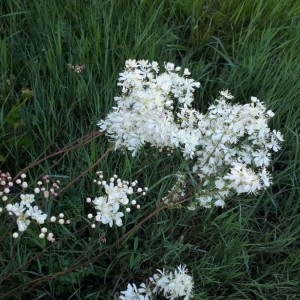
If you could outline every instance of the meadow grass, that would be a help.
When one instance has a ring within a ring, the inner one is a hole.
[[[72,144],[78,139],[98,130],[96,123],[112,109],[114,96],[120,92],[116,85],[118,74],[128,58],[155,60],[161,63],[168,61],[190,68],[193,78],[201,82],[202,87],[196,94],[195,106],[204,112],[220,90],[229,89],[239,102],[245,103],[255,95],[276,113],[271,125],[284,134],[283,149],[274,156],[273,165],[274,172],[273,187],[259,195],[238,197],[228,200],[226,209],[198,210],[194,212],[177,209],[156,211],[151,219],[143,220],[159,207],[160,200],[176,180],[171,176],[181,164],[179,157],[165,157],[148,150],[132,158],[129,153],[111,152],[96,166],[92,168],[110,145],[104,137],[99,136],[88,143],[62,156],[53,156],[27,171],[32,180],[45,173],[61,179],[65,185],[90,168],[88,172],[67,189],[53,202],[51,213],[65,212],[72,221],[71,226],[56,227],[58,240],[54,245],[38,239],[37,234],[30,230],[19,240],[13,240],[7,232],[8,221],[4,218],[0,224],[0,299],[112,299],[117,291],[124,290],[129,282],[141,282],[159,268],[186,263],[195,281],[195,299],[300,299],[300,142],[299,138],[300,118],[300,66],[299,59],[300,37],[300,2],[291,0],[243,1],[166,0],[82,1],[34,1],[12,0],[0,2],[0,103],[0,153],[1,169],[15,174],[35,161]],[[146,197],[140,200],[143,209],[128,216],[124,227],[118,229],[105,227],[92,231],[85,221],[88,209],[84,198],[97,196],[97,191],[92,182],[96,169],[102,169],[107,176],[117,173],[121,178],[138,181],[151,189]],[[68,65],[85,64],[85,70],[78,75]],[[98,237],[102,233],[106,234],[107,244],[101,244]]]

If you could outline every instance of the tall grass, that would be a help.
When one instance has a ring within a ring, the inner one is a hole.
[[[117,230],[103,227],[101,231],[91,231],[86,225],[85,216],[88,210],[84,202],[86,196],[96,196],[96,188],[92,185],[93,169],[66,190],[53,205],[51,213],[58,213],[64,210],[72,221],[71,226],[55,229],[62,239],[51,245],[37,239],[34,232],[30,232],[18,242],[6,234],[5,220],[1,222],[0,237],[0,299],[112,299],[115,292],[124,289],[128,282],[145,280],[157,268],[186,263],[195,279],[195,299],[297,299],[300,294],[300,220],[299,216],[300,146],[299,135],[300,121],[300,67],[299,60],[300,36],[300,3],[292,0],[218,1],[169,0],[161,1],[115,1],[30,1],[13,0],[0,2],[0,103],[0,153],[1,169],[15,174],[32,162],[72,144],[79,138],[97,130],[96,123],[112,109],[114,96],[118,94],[116,79],[126,59],[132,58],[174,62],[190,69],[194,78],[201,82],[202,88],[197,94],[195,106],[204,111],[220,89],[229,89],[239,102],[247,102],[251,96],[256,96],[275,112],[272,127],[281,130],[285,137],[283,148],[274,158],[274,186],[257,197],[232,198],[224,210],[197,211],[193,213],[175,209],[160,211],[121,240],[122,236],[146,216],[152,213],[175,179],[169,176],[180,164],[177,158],[163,157],[148,150],[133,159],[129,154],[111,153],[96,167],[111,175],[116,172],[120,176],[131,180],[138,178],[140,183],[150,187],[150,191],[142,204],[142,211],[129,216],[124,227]],[[99,137],[62,157],[56,155],[29,170],[32,179],[45,173],[64,178],[66,184],[94,164],[109,146],[105,138]],[[67,64],[85,64],[85,70],[77,75]],[[101,244],[98,237],[103,230],[107,238],[107,244]],[[24,96],[24,89],[32,90],[32,97]]]

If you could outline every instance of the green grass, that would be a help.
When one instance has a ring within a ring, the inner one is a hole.
[[[136,224],[154,211],[160,199],[172,185],[174,178],[168,176],[177,168],[179,161],[147,151],[133,158],[129,154],[111,153],[95,168],[66,190],[52,205],[51,213],[65,212],[72,221],[70,226],[55,228],[59,242],[52,245],[37,239],[34,231],[25,233],[21,240],[13,240],[7,232],[8,221],[2,213],[0,225],[0,299],[112,299],[112,293],[125,289],[128,282],[141,282],[159,268],[186,263],[195,281],[195,299],[298,299],[300,294],[300,142],[299,138],[300,118],[300,70],[299,59],[300,37],[300,3],[292,0],[240,1],[169,0],[161,1],[140,0],[108,1],[30,1],[13,0],[0,2],[0,155],[1,169],[15,174],[32,162],[70,145],[79,138],[97,130],[97,122],[111,110],[114,96],[118,94],[116,81],[126,59],[131,58],[174,62],[190,69],[194,78],[202,83],[202,89],[197,92],[195,106],[204,111],[221,89],[229,89],[236,97],[237,102],[247,103],[251,96],[256,96],[276,113],[271,126],[281,131],[285,138],[283,149],[274,156],[274,185],[260,195],[230,199],[225,210],[216,210],[191,212],[177,209],[160,211],[117,244],[113,244]],[[122,228],[103,228],[92,232],[86,225],[87,206],[84,199],[97,193],[92,181],[95,169],[101,169],[109,176],[115,173],[129,180],[140,179],[140,184],[151,187],[140,212],[131,214]],[[29,170],[32,180],[45,173],[67,177],[62,181],[65,185],[98,161],[109,145],[104,137],[99,137],[64,156],[51,157]],[[78,75],[66,66],[70,64],[86,64],[83,73]],[[106,232],[107,242],[104,246],[98,240],[101,231]],[[33,97],[24,96],[24,88],[33,91]]]

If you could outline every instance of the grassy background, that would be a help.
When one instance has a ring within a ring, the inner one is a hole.
[[[110,229],[102,228],[92,232],[86,227],[85,219],[88,209],[84,203],[85,197],[97,194],[91,182],[93,175],[92,170],[54,202],[51,213],[65,212],[72,221],[72,226],[56,229],[60,240],[52,246],[37,239],[34,232],[26,232],[20,242],[13,240],[6,232],[6,220],[1,220],[0,269],[0,299],[112,299],[115,292],[124,289],[129,281],[141,282],[158,268],[186,263],[195,280],[195,299],[299,299],[300,291],[300,186],[300,143],[299,139],[300,117],[300,65],[299,60],[300,38],[300,2],[291,0],[216,1],[172,0],[110,0],[34,1],[13,0],[0,2],[0,153],[1,169],[15,174],[39,157],[44,157],[72,143],[82,136],[98,130],[96,123],[110,111],[117,91],[116,81],[126,59],[131,58],[174,62],[190,69],[194,78],[202,83],[202,88],[196,95],[195,106],[204,111],[221,89],[229,89],[239,102],[245,102],[255,95],[276,113],[271,126],[282,131],[285,137],[283,148],[274,158],[274,186],[258,196],[232,199],[224,210],[199,211],[192,213],[181,210],[161,211],[117,245],[113,243],[144,217],[151,213],[174,180],[168,177],[179,161],[147,152],[133,159],[129,155],[111,154],[97,167],[110,176],[115,172],[127,179],[140,179],[141,183],[152,188],[142,206],[142,211],[129,216],[123,229]],[[95,163],[109,146],[104,138],[99,137],[78,150],[70,152],[61,159],[54,157],[31,169],[29,174],[33,179],[46,172],[55,177],[66,177],[65,184]],[[68,63],[85,65],[84,73],[78,75],[67,67]],[[107,244],[99,244],[98,235],[106,232]]]

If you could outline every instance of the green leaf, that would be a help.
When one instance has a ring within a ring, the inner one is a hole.
[[[136,252],[138,248],[138,237],[136,237],[134,241],[134,252]]]

